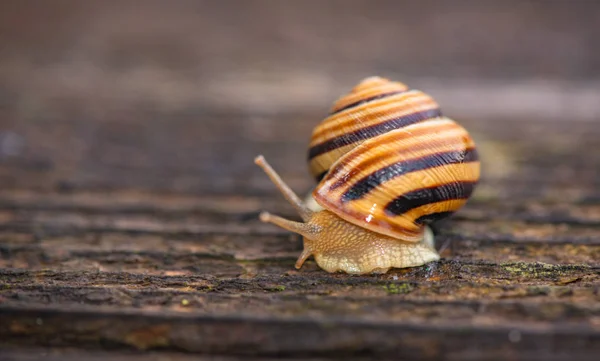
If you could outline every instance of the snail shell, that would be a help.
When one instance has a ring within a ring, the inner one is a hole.
[[[347,221],[381,234],[408,241],[417,241],[421,239],[424,225],[448,216],[463,206],[472,193],[480,175],[480,167],[474,142],[466,130],[453,120],[442,115],[438,104],[428,95],[418,90],[411,90],[404,84],[377,77],[371,77],[364,80],[334,104],[331,115],[325,119],[314,129],[309,150],[309,167],[311,172],[320,182],[313,192],[313,197],[318,204]]]

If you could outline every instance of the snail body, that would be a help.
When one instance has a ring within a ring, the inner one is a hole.
[[[417,90],[411,90],[404,84],[377,77],[371,77],[364,80],[334,104],[331,114],[314,129],[308,155],[310,172],[319,182],[311,195],[319,207],[310,207],[299,199],[282,181],[261,156],[255,160],[267,173],[303,218],[304,223],[293,222],[267,213],[261,213],[261,220],[273,223],[304,236],[304,249],[296,265],[297,269],[312,254],[320,267],[329,272],[342,271],[355,274],[374,273],[385,273],[391,268],[415,267],[440,259],[433,246],[432,234],[426,230],[429,223],[449,216],[466,203],[479,179],[480,168],[475,145],[467,131],[453,120],[442,115],[437,104],[429,95]]]

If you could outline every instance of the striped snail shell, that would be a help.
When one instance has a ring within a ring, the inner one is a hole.
[[[432,232],[425,226],[433,221],[449,216],[467,202],[479,178],[480,167],[474,142],[466,130],[454,121],[442,115],[438,104],[424,92],[408,88],[405,84],[378,77],[370,77],[365,79],[334,104],[331,114],[314,129],[308,153],[310,171],[319,183],[311,194],[320,207],[312,207],[298,198],[261,156],[255,162],[264,169],[286,198],[297,210],[304,222],[295,222],[262,212],[261,220],[275,224],[304,236],[304,249],[296,264],[297,269],[313,254],[318,265],[329,272],[342,271],[358,274],[387,272],[390,268],[414,267],[440,259],[433,246]]]
[[[479,178],[479,165],[475,144],[466,130],[454,121],[442,115],[438,104],[428,95],[418,90],[409,89],[405,84],[377,77],[371,77],[364,80],[349,93],[335,102],[331,115],[322,121],[314,130],[309,147],[309,167],[311,172],[320,182],[314,191],[313,196],[318,204],[350,222],[360,225],[373,231],[404,240],[417,240],[421,238],[423,225],[448,216],[464,205],[472,193]]]

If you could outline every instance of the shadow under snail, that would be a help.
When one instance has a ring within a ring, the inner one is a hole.
[[[480,166],[474,142],[466,130],[450,118],[443,116],[436,101],[424,92],[408,88],[405,84],[378,77],[370,77],[363,80],[348,93],[335,102],[331,114],[314,129],[308,155],[310,171],[319,183],[305,203],[287,186],[261,155],[254,160],[266,173],[300,215],[304,222],[294,222],[266,212],[260,214],[261,221],[274,224],[303,236],[304,249],[295,264],[299,269],[311,254],[319,266],[327,272],[343,271],[351,274],[384,273],[391,268],[415,267],[440,259],[434,247],[433,234],[427,225],[452,214],[466,203],[479,179]]]

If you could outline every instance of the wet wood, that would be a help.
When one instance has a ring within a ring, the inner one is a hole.
[[[299,272],[292,267],[301,247],[300,238],[256,221],[259,210],[268,209],[293,217],[293,213],[251,161],[251,151],[239,153],[238,148],[266,153],[299,190],[308,191],[311,182],[295,159],[302,157],[286,148],[299,149],[301,142],[281,144],[274,132],[268,139],[241,141],[234,147],[227,138],[197,145],[200,154],[210,148],[232,161],[213,173],[202,172],[195,176],[205,181],[183,191],[159,187],[152,178],[139,177],[139,187],[129,187],[116,177],[102,190],[83,176],[73,188],[51,182],[60,178],[60,167],[45,169],[44,179],[31,179],[40,185],[20,185],[0,192],[0,333],[3,345],[57,347],[76,347],[85,349],[158,350],[226,355],[336,357],[360,354],[392,357],[399,352],[412,358],[491,359],[512,355],[534,359],[578,357],[583,360],[598,351],[600,316],[600,208],[594,174],[587,170],[600,162],[597,153],[589,153],[584,163],[578,158],[580,146],[599,134],[595,124],[583,123],[573,135],[562,131],[562,124],[544,122],[544,129],[534,144],[520,132],[511,133],[491,122],[471,123],[481,138],[482,157],[488,169],[494,166],[485,159],[501,159],[509,173],[489,171],[475,197],[464,211],[436,227],[438,247],[444,247],[441,262],[410,270],[395,270],[383,276],[352,276],[324,273],[311,260]],[[155,163],[146,169],[172,182],[187,176],[186,168],[203,167],[192,159],[175,157],[167,168]],[[28,180],[30,170],[21,166],[35,160],[35,134],[20,132],[32,145],[32,152],[2,166],[5,173]],[[247,187],[212,193],[204,187],[219,183],[220,177],[233,177],[242,168]],[[186,130],[185,122],[163,131],[169,154],[181,153],[187,147],[176,139]],[[547,154],[552,153],[555,132],[562,132],[562,153],[555,157],[562,172],[548,164]],[[105,127],[106,138],[96,138],[105,155],[112,151],[111,126]],[[123,171],[120,165],[108,165],[97,175],[108,177]],[[127,160],[129,172],[146,173],[133,156]],[[63,130],[76,138],[80,130],[74,122]],[[150,137],[143,149],[132,148],[136,152],[150,151],[157,140]],[[94,164],[94,153],[87,153],[80,164]],[[577,181],[565,187],[564,171]],[[60,155],[45,154],[61,165]],[[117,126],[114,136],[126,137]],[[534,174],[545,174],[535,181]]]

